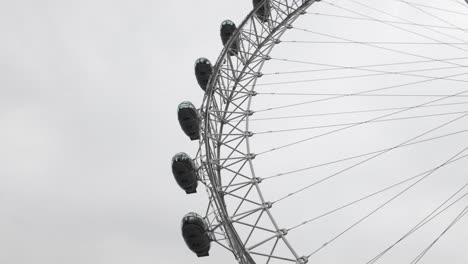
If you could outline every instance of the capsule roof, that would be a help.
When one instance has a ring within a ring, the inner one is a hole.
[[[178,110],[185,109],[189,108],[192,109],[196,110],[196,108],[192,103],[188,101],[183,101],[185,102],[181,102],[178,107]]]
[[[181,227],[185,226],[183,225],[189,223],[193,223],[202,224],[206,230],[207,226],[206,221],[199,215],[197,213],[191,212],[184,216],[182,220]]]
[[[183,152],[181,152],[174,155],[174,157],[172,159],[172,163],[175,163],[176,162],[189,160],[192,161],[191,157],[187,154]]]
[[[211,62],[206,58],[202,57],[196,60],[195,65],[200,64],[206,64],[211,65]]]
[[[235,26],[235,23],[233,21],[229,20],[225,20],[221,23],[221,27],[226,26],[224,25],[228,25]]]

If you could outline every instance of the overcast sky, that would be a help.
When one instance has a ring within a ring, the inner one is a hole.
[[[175,152],[184,151],[189,153],[195,149],[195,144],[187,139],[178,126],[176,108],[179,102],[189,99],[198,105],[201,101],[202,92],[197,85],[193,72],[193,64],[198,57],[205,56],[214,60],[221,49],[219,37],[219,25],[226,17],[239,21],[250,8],[250,3],[241,4],[237,1],[158,1],[150,0],[122,1],[99,0],[87,1],[36,1],[22,0],[18,1],[1,1],[0,10],[0,145],[0,263],[184,263],[196,261],[193,255],[185,246],[180,234],[180,220],[185,213],[205,207],[205,193],[189,198],[177,187],[170,170],[170,160]]]
[[[196,153],[197,143],[188,140],[179,127],[176,114],[177,105],[186,99],[200,106],[203,94],[196,82],[193,71],[194,61],[199,57],[208,57],[213,63],[222,49],[219,37],[219,25],[225,18],[239,23],[251,9],[251,1],[225,0],[183,1],[127,0],[42,0],[19,0],[0,2],[0,189],[0,263],[37,264],[178,263],[236,263],[228,252],[217,247],[211,253],[212,257],[198,260],[185,246],[180,233],[180,220],[185,213],[192,211],[204,212],[206,204],[206,194],[200,187],[199,194],[188,196],[176,185],[170,170],[170,160],[176,152]]]

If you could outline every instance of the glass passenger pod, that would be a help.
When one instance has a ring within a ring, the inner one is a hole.
[[[194,105],[187,101],[179,104],[178,109],[178,117],[179,123],[182,129],[187,136],[192,140],[196,140],[200,139],[200,122],[197,111]]]
[[[220,30],[220,34],[223,45],[226,45],[229,40],[235,32],[237,28],[235,24],[235,23],[230,20],[226,20],[222,22]],[[237,55],[239,47],[239,38],[237,38],[232,45],[229,54],[231,56]]]
[[[207,86],[212,73],[212,65],[210,61],[208,59],[204,58],[200,58],[196,60],[195,65],[195,74],[197,81],[199,85],[202,89],[204,91],[206,91]]]
[[[209,252],[211,245],[211,241],[210,237],[208,233],[208,225],[202,217],[195,213],[190,213],[185,215],[182,221],[182,235],[186,244],[190,250],[194,252],[198,257],[209,256]]]
[[[269,0],[265,0],[261,7],[257,10],[256,15],[259,20],[265,23],[266,22],[267,22],[270,16],[270,5]],[[254,8],[255,8],[262,3],[262,0],[253,0],[253,4]]]
[[[175,155],[172,159],[172,172],[177,183],[187,194],[195,193],[198,185],[198,175],[196,166],[190,156],[182,152]]]

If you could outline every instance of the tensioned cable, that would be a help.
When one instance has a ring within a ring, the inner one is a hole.
[[[331,77],[312,79],[303,80],[287,81],[275,82],[258,84],[255,86],[262,86],[262,87],[266,86],[281,85],[285,84],[304,83],[323,81],[334,80],[350,79],[367,77],[371,77],[389,75],[400,75],[416,77],[430,79],[438,78],[433,76],[417,75],[410,75],[406,73],[409,72],[415,72],[420,70],[411,70],[413,71],[397,72],[391,72],[371,74],[357,75],[345,76],[335,77]],[[453,79],[449,78],[445,78],[444,80],[448,81],[465,82],[463,83],[468,82],[467,80]],[[422,70],[420,71],[424,71],[426,70]]]
[[[464,67],[466,65],[463,65],[451,62],[433,58],[413,53],[394,49],[389,48],[376,45],[370,44],[361,43],[363,45],[372,47],[392,52],[420,58],[431,60],[443,63]],[[339,37],[327,34],[314,31],[307,29],[295,27],[293,27],[294,29],[305,32],[320,35],[329,37],[346,41],[355,42],[359,44],[360,43],[361,42],[352,40],[345,38]]]
[[[315,69],[301,70],[291,71],[275,72],[263,73],[263,76],[273,75],[290,74],[313,72],[336,71],[343,70],[365,70],[365,68],[377,67],[390,66],[426,63],[431,63],[435,60],[421,60],[423,61],[403,62],[392,63],[376,64],[371,65],[351,66],[325,66],[330,68],[320,69]],[[295,63],[303,64],[316,65],[322,66],[325,64],[314,62],[304,61],[292,60],[277,58],[270,58],[273,60]],[[458,58],[444,59],[447,60],[463,60],[468,59],[468,57],[461,57],[463,58]],[[328,63],[324,65],[329,65]]]
[[[275,120],[290,119],[299,118],[314,117],[323,116],[344,115],[349,114],[364,113],[381,112],[404,109],[409,107],[410,106],[406,106],[404,107],[383,108],[375,109],[370,109],[351,111],[334,112],[326,113],[309,114],[303,115],[280,116],[263,118],[258,118],[250,119],[250,121],[256,121]],[[452,103],[438,104],[420,107],[421,108],[429,108],[445,106],[463,105],[468,104],[468,102],[454,102],[456,103]],[[446,95],[442,95],[439,97],[448,96]],[[373,96],[372,94],[369,96]],[[438,97],[440,96],[436,96],[434,97]]]
[[[305,222],[290,229],[288,230],[292,230],[314,221],[341,210],[360,202],[375,195],[377,195],[381,193],[381,192],[372,194],[368,197],[364,197],[361,199],[345,205],[336,209],[323,214],[309,220]],[[411,231],[405,236],[400,240],[399,239],[398,243],[428,223],[447,210],[455,204],[467,196],[468,196],[468,192],[461,197],[446,207],[438,213],[432,217],[421,224],[420,226],[416,227],[414,231],[413,230]],[[380,258],[380,257],[374,261],[370,262],[368,262],[365,264],[373,263]],[[466,185],[461,189],[459,190],[465,189]],[[467,157],[466,155],[462,157]],[[393,188],[393,185],[392,187],[389,188]],[[390,250],[391,248],[387,249]],[[382,190],[385,191],[387,190]]]
[[[253,134],[258,135],[264,134],[281,133],[287,132],[300,131],[318,129],[346,126],[359,124],[363,121],[356,122],[352,122],[335,124],[324,125],[310,126],[294,128],[287,129],[283,129],[264,131],[256,132]],[[396,118],[384,119],[368,122],[366,124],[397,121],[417,119],[424,118],[437,117],[450,115],[454,115],[468,113],[468,110],[464,111],[461,111],[444,113],[432,114],[413,116]]]
[[[340,66],[321,63],[306,61],[295,60],[291,60],[283,58],[270,58],[273,60],[302,64],[314,65],[330,67],[332,68],[321,69],[301,70],[293,71],[275,72],[267,73],[263,73],[264,76],[270,75],[289,74],[294,73],[317,72],[325,71],[348,70],[365,70],[365,68],[378,67],[389,66],[404,65],[413,64],[428,63],[439,62],[434,59],[428,60],[424,60],[405,62],[394,63],[374,64],[370,65],[352,66]],[[455,58],[441,59],[445,61],[462,60],[468,59],[468,57],[462,57],[460,58]],[[468,65],[463,66],[467,67]]]
[[[288,108],[303,105],[320,102],[333,100],[350,96],[360,95],[378,91],[388,90],[402,87],[411,85],[425,83],[440,80],[444,80],[448,78],[465,75],[468,74],[468,72],[464,73],[446,76],[418,81],[389,86],[368,90],[363,91],[344,95],[335,96],[319,99],[310,100],[302,102],[273,107],[268,108],[254,111],[257,113],[275,110],[278,109]]]
[[[458,4],[463,6],[464,8],[468,8],[468,6],[464,3],[460,2],[456,0],[450,0],[450,1]]]
[[[378,157],[400,147],[426,135],[457,121],[467,116],[468,114],[463,114],[465,115],[460,116],[434,128],[416,136],[394,147],[378,153],[372,156],[345,168],[339,171],[319,180],[305,186],[295,191],[283,196],[280,198],[274,201],[274,203],[278,202],[297,194],[326,181],[337,176],[354,168]]]
[[[416,5],[412,3],[404,1],[400,1],[407,4],[415,9],[419,10],[419,11],[424,13],[430,16],[447,24],[448,25],[452,26],[458,29],[464,33],[466,34],[468,33],[464,30],[455,25],[450,22],[435,15],[421,8],[420,8]]]
[[[293,146],[302,143],[328,135],[336,133],[340,131],[341,131],[352,128],[356,126],[359,126],[360,124],[356,125],[353,125],[342,128],[341,128],[318,135],[310,137],[283,145],[261,152],[256,156],[263,154]],[[445,97],[447,98],[436,99],[438,100],[431,101],[427,103],[409,108],[394,112],[368,120],[366,121],[371,121],[376,120],[390,116],[394,115],[413,109],[439,101],[449,98],[450,97]],[[462,93],[468,92],[468,90],[465,91],[458,94],[453,94],[455,95],[464,94]],[[334,97],[329,97],[332,98],[336,98]]]
[[[468,65],[461,67],[456,66],[435,68],[428,69],[412,70],[396,72],[383,71],[379,70],[361,69],[356,68],[353,70],[357,70],[373,72],[378,72],[380,73],[372,74],[353,75],[333,77],[319,78],[313,79],[299,80],[287,81],[264,83],[258,84],[255,86],[269,86],[285,84],[300,83],[305,83],[312,82],[333,80],[346,79],[356,78],[371,77],[389,75],[397,75],[417,77],[420,78],[433,79],[438,78],[434,76],[420,75],[410,74],[408,73],[415,72],[441,70],[457,68],[464,68],[468,67]],[[306,72],[334,70],[335,69],[324,69],[320,70],[305,71],[287,72],[289,73],[302,73]],[[448,78],[443,79],[449,81],[464,82],[468,82],[467,80],[456,79]],[[272,93],[258,92],[255,94],[270,94]]]
[[[420,75],[412,74],[408,74],[414,72],[422,72],[440,70],[450,69],[457,68],[467,68],[468,66],[452,66],[448,67],[444,67],[425,69],[412,70],[402,71],[394,71],[396,72],[376,70],[362,69],[365,71],[377,72],[379,73],[356,75],[340,76],[330,77],[311,79],[301,80],[285,81],[265,83],[256,84],[257,87],[262,86],[262,87],[267,86],[287,84],[296,83],[304,83],[322,81],[332,80],[347,79],[367,77],[381,76],[386,75],[401,75],[415,77],[424,78],[428,79],[437,78],[434,76]],[[464,80],[447,78],[444,80],[451,81],[464,82],[468,82],[467,80]]]
[[[434,219],[464,198],[468,196],[468,192],[463,195],[447,206],[441,210],[440,209],[457,195],[464,189],[468,186],[468,183],[467,183],[459,189],[429,214],[423,219],[419,222],[411,229],[404,235],[391,245],[383,251],[366,263],[367,264],[372,264],[380,259],[388,252],[392,249],[398,244],[425,225]]]
[[[394,42],[374,41],[360,41],[360,43],[368,44],[383,45],[468,45],[468,43],[464,42]],[[281,40],[281,43],[294,43],[315,44],[357,44],[359,43],[344,41],[322,41],[302,40]]]
[[[402,18],[398,16],[393,15],[389,13],[362,3],[355,0],[348,0],[346,1],[350,1],[361,6],[363,6],[381,13],[407,22],[411,22],[412,23],[410,20]],[[432,28],[428,28],[421,26],[424,28],[431,31],[447,36],[451,38],[456,39],[460,41],[465,42],[466,40],[458,38],[446,33],[442,32],[439,31]],[[394,25],[390,24],[388,25],[392,26],[397,27]],[[455,48],[460,49],[462,48],[455,47]],[[400,29],[405,30],[405,29],[400,28]],[[360,14],[363,16],[366,16],[364,15]]]
[[[304,221],[288,229],[288,231],[291,231],[305,225],[315,221],[329,215],[339,211],[347,208],[353,205],[373,197],[402,185],[427,174],[439,167],[440,165],[436,167],[416,175],[396,183],[367,195],[348,203],[326,212],[317,216]],[[453,160],[443,166],[451,164],[468,157],[468,154],[463,156],[457,158],[457,159]],[[463,188],[458,191],[455,195],[468,185],[467,183]]]
[[[432,247],[439,241],[441,237],[447,233],[452,227],[468,213],[468,206],[466,206],[460,213],[450,224],[435,240],[414,259],[411,263],[411,264],[415,264],[419,262]]]
[[[468,128],[464,130],[462,130],[442,135],[422,140],[417,141],[400,146],[396,146],[366,153],[348,157],[315,165],[289,171],[262,178],[262,180],[267,180],[285,176],[317,168],[342,162],[363,157],[382,152],[392,149],[400,149],[404,147],[411,146],[422,143],[433,141],[439,139],[457,135],[468,132]]]
[[[349,95],[349,93],[290,93],[272,92],[268,93],[257,93],[257,95],[262,95],[283,96],[335,96],[339,96],[344,95],[342,96],[364,97],[443,97],[448,95],[446,94],[371,94],[353,95]],[[468,97],[468,95],[461,95],[459,96],[454,97],[456,98],[463,98]],[[259,119],[254,119],[257,120]]]
[[[461,15],[468,16],[468,14],[456,11],[445,9],[438,7],[433,6],[425,4],[416,3],[403,0],[397,0],[397,1],[405,3],[414,5],[421,6],[425,7],[442,11],[444,11],[452,13]]]
[[[421,33],[406,29],[396,25],[383,22],[382,23],[401,30],[418,36],[438,42],[442,42],[441,41],[435,38],[427,36]],[[327,4],[343,10],[345,10],[354,14],[371,19],[376,19],[374,18],[366,15],[349,9],[344,7],[333,4],[334,3],[324,2]],[[466,40],[458,38],[446,33],[443,33],[432,28],[425,28],[427,29],[452,38],[464,42],[466,42]],[[386,12],[384,12],[374,7],[372,9],[391,16],[408,22],[413,22],[408,20],[397,16],[392,15]],[[461,50],[468,52],[468,50],[455,46],[448,44],[448,46]],[[365,5],[354,0],[347,0],[360,5],[368,7],[369,9],[369,6]]]
[[[451,161],[455,159],[468,149],[468,147],[466,147],[461,151],[459,152],[455,155],[445,162],[440,166],[429,173],[425,176],[420,179],[394,196],[362,218],[331,239],[323,245],[307,256],[310,257],[315,254],[322,249],[327,246],[340,237],[361,223],[393,201],[411,189],[419,183],[426,179],[437,171],[446,164]]]
[[[371,19],[359,17],[349,16],[340,15],[323,13],[314,12],[316,13],[311,12],[307,12],[307,14],[311,15],[326,16],[336,18],[340,18],[354,20],[360,20],[374,22],[383,22],[393,24],[397,24],[414,26],[423,27],[430,27],[434,28],[449,29],[458,30],[458,28],[454,28],[445,26],[422,24],[410,22],[392,21],[388,20],[376,19]],[[468,29],[464,29],[464,30],[468,30]]]

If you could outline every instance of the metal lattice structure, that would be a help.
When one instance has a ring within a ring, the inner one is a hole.
[[[312,0],[271,0],[261,2],[240,25],[223,50],[216,63],[201,107],[202,135],[197,161],[200,166],[200,175],[207,188],[210,199],[209,209],[206,216],[210,224],[214,241],[231,251],[240,264],[269,263],[271,259],[279,259],[299,263],[307,263],[307,258],[297,253],[287,238],[287,233],[275,219],[271,204],[263,195],[261,189],[262,179],[256,176],[253,164],[255,157],[250,148],[250,138],[254,135],[249,130],[249,118],[255,113],[250,110],[251,100],[257,94],[254,90],[257,79],[261,77],[262,66],[269,58],[269,53],[284,33],[301,14],[316,1]],[[231,47],[238,42],[238,52],[234,54],[230,53]],[[257,13],[270,10],[266,20]],[[276,252],[279,247],[285,248],[280,256]],[[238,232],[242,229],[247,229],[242,233]],[[254,233],[257,240],[252,239]]]
[[[307,263],[315,254],[347,234],[347,245],[354,244],[346,256],[338,245],[333,253],[325,253],[331,262],[351,262],[372,264],[378,261],[398,244],[427,224],[433,224],[433,233],[442,225],[446,228],[412,260],[412,264],[418,263],[437,241],[468,212],[468,203],[456,214],[447,212],[457,208],[468,194],[468,183],[465,167],[449,168],[456,163],[462,163],[468,156],[468,146],[464,146],[468,111],[466,81],[468,32],[467,6],[457,0],[450,0],[453,7],[447,8],[441,3],[416,3],[403,0],[389,0],[385,3],[363,3],[359,0],[253,0],[253,9],[238,27],[230,19],[221,23],[221,38],[224,48],[214,65],[207,59],[201,58],[195,62],[195,77],[205,96],[199,109],[189,102],[180,103],[178,110],[178,119],[184,133],[200,144],[194,160],[184,153],[177,154],[172,161],[172,171],[179,186],[188,194],[195,193],[200,181],[206,187],[209,203],[204,215],[189,213],[182,219],[182,234],[187,245],[198,257],[208,256],[211,244],[215,243],[231,252],[240,264]],[[397,226],[405,231],[414,220],[415,225],[401,236],[396,232],[383,241],[375,231],[394,226],[398,214],[376,214],[386,207],[404,207],[411,202],[415,211],[411,218],[404,213],[405,222]],[[335,213],[335,219],[314,224],[312,232],[292,232],[317,220]],[[443,169],[445,178],[435,179],[416,194],[415,186],[421,187],[425,180]],[[365,221],[366,235],[374,238],[361,240],[360,234],[349,234]],[[366,256],[370,250],[379,254],[348,259],[358,247]],[[302,27],[298,18],[306,13],[313,19]],[[443,214],[450,221],[446,226],[433,220]],[[304,195],[312,186],[307,200],[299,201],[289,197]],[[406,18],[386,11],[391,9],[407,11]],[[340,176],[348,176],[318,189],[317,185],[334,180]],[[281,56],[282,48],[286,54],[301,57],[288,59]],[[322,44],[320,51],[309,52],[310,48]],[[418,237],[418,242],[428,244],[423,234]],[[400,255],[406,257],[415,249],[410,246],[410,251]],[[353,211],[343,212],[353,206],[361,206]],[[284,44],[272,53],[273,48],[280,43]],[[306,213],[307,208],[314,212],[313,217]],[[273,96],[281,99],[274,103]],[[449,16],[459,17],[452,21]]]

